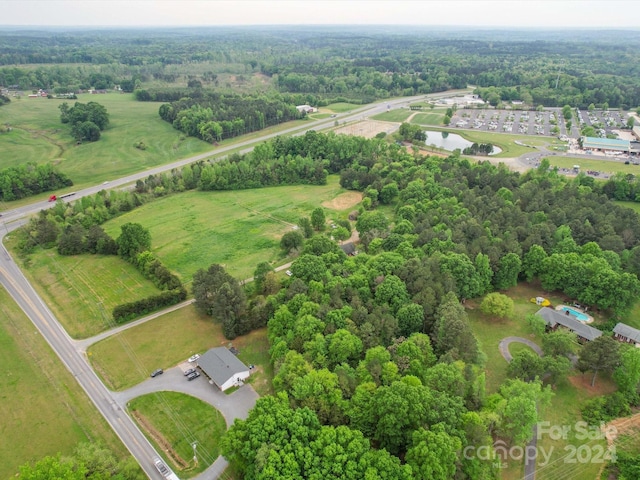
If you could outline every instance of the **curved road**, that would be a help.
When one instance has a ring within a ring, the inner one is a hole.
[[[130,452],[136,459],[149,478],[160,480],[164,477],[156,470],[153,461],[157,453],[135,424],[92,370],[85,357],[76,348],[72,340],[12,260],[3,245],[0,252],[0,282],[30,319],[78,382],[94,404]],[[313,122],[306,126],[298,127],[250,140],[243,141],[202,154],[112,181],[108,184],[108,188],[123,186],[144,178],[151,174],[163,172],[202,159],[259,143],[273,137],[286,134],[303,135],[306,131],[328,128],[337,120],[344,121],[356,120],[385,111],[390,108],[410,103],[428,96],[417,96],[385,101],[359,108],[335,118]],[[53,207],[52,203],[42,201],[4,212],[2,219],[4,228],[0,228],[0,243],[6,234],[24,224],[29,216],[43,209]],[[107,186],[103,184],[79,191],[63,201],[73,201],[84,196],[95,194]],[[428,97],[434,98],[451,95],[445,92]],[[213,473],[210,478],[217,478],[219,472]],[[247,148],[242,152],[251,150]]]

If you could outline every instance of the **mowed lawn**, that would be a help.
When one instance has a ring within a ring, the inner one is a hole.
[[[60,361],[36,329],[3,288],[0,288],[0,361],[2,368],[0,379],[0,416],[2,420],[0,430],[0,478],[12,478],[18,471],[18,467],[24,463],[37,461],[45,456],[58,454],[70,455],[78,442],[103,442],[119,456],[124,457],[126,450],[100,415],[73,377]]]
[[[491,157],[494,158],[506,158],[517,157],[523,154],[535,151],[535,149],[516,144],[515,141],[519,141],[526,144],[533,145],[541,145],[547,143],[552,143],[553,137],[538,137],[497,133],[474,131],[444,128],[434,126],[433,129],[437,131],[446,131],[450,133],[457,133],[469,141],[477,143],[490,143],[501,148],[502,152]]]
[[[42,98],[24,98],[14,101],[0,109],[0,124],[9,123],[13,128],[12,132],[0,135],[0,168],[27,162],[45,163],[53,162],[74,181],[76,189],[120,177],[213,149],[212,146],[196,138],[187,137],[158,116],[159,102],[136,102],[132,94],[109,93],[101,95],[80,94],[77,100],[59,100]],[[61,124],[59,106],[65,101],[71,106],[77,101],[82,103],[97,102],[107,108],[111,122],[98,141],[77,145],[71,136],[69,126]],[[138,149],[133,145],[142,142],[147,146],[145,150]]]
[[[571,429],[566,439],[559,439],[547,434],[540,435],[539,447],[544,448],[546,453],[550,453],[550,459],[546,465],[541,465],[543,458],[539,458],[536,478],[544,479],[561,478],[596,478],[601,464],[594,463],[567,463],[570,459],[571,448],[585,444],[590,448],[598,449],[606,444],[601,440],[582,439],[576,434],[575,423],[582,420],[580,411],[585,402],[594,396],[612,391],[614,387],[610,379],[605,375],[599,375],[595,389],[588,386],[591,377],[589,373],[584,375],[574,372],[573,376],[559,383],[553,390],[554,395],[550,406],[543,409],[540,414],[541,421],[547,421],[552,425],[567,426]],[[494,393],[507,378],[507,363],[499,352],[498,345],[503,338],[510,336],[517,336],[529,339],[541,346],[541,338],[531,333],[525,319],[526,315],[536,312],[540,307],[530,302],[529,299],[538,296],[546,296],[554,305],[561,304],[562,297],[545,292],[533,285],[523,283],[505,292],[514,301],[515,315],[510,319],[500,319],[490,318],[482,314],[478,309],[479,301],[466,301],[470,324],[482,351],[486,356],[486,384],[487,394]],[[501,480],[512,480],[521,479],[524,474],[523,462],[510,461],[501,472]],[[530,347],[518,344],[512,344],[509,349],[513,355]]]
[[[556,166],[562,168],[572,169],[574,165],[579,165],[581,171],[585,172],[589,170],[610,173],[616,173],[621,172],[627,174],[640,175],[640,166],[631,164],[626,165],[623,161],[612,159],[608,160],[602,159],[592,159],[582,157],[578,158],[551,156],[547,156],[548,161],[552,167]]]
[[[219,454],[219,443],[226,430],[226,424],[222,415],[210,405],[196,398],[177,392],[159,392],[138,397],[129,402],[129,411],[149,440],[155,445],[158,452],[162,452],[172,469],[183,478],[189,478],[203,471],[215,461]],[[196,449],[198,462],[193,461],[194,452],[192,444],[197,443]]]
[[[443,125],[444,113],[419,113],[412,118],[411,123],[423,125]]]
[[[310,216],[311,212],[323,202],[334,198],[345,191],[338,185],[338,177],[331,177],[326,186],[307,186],[273,187],[260,189],[218,192],[206,192],[192,191],[159,199],[125,214],[105,224],[104,228],[114,238],[119,235],[121,225],[129,222],[140,223],[151,232],[152,251],[160,258],[167,267],[178,274],[184,282],[189,282],[196,271],[216,263],[224,265],[228,272],[239,280],[251,277],[258,263],[265,261],[277,264],[286,261],[278,245],[283,234],[291,230],[301,216]],[[338,212],[326,209],[327,217]]]
[[[407,118],[415,112],[408,109],[398,108],[372,116],[371,118],[375,120],[385,121],[392,122],[403,122],[407,120]]]
[[[84,338],[94,335],[115,325],[112,319],[112,309],[119,304],[138,300],[160,292],[156,287],[131,265],[116,256],[92,255],[60,256],[55,249],[37,251],[31,255],[29,263],[24,272],[70,335],[75,338]]]
[[[247,364],[255,364],[256,368],[249,381],[261,395],[272,392],[271,380],[273,375],[268,352],[269,347],[265,328],[253,332],[230,342],[224,338],[220,324],[216,324],[211,317],[200,314],[193,305],[185,307],[119,333],[97,343],[89,348],[87,354],[94,369],[110,389],[121,390],[131,387],[148,378],[150,372],[157,368],[167,369],[176,366],[195,353],[202,353],[211,348],[232,344],[240,351],[239,358]]]

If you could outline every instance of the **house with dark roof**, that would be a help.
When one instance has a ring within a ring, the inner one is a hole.
[[[348,242],[340,245],[340,247],[346,255],[350,256],[354,256],[358,253],[357,252],[355,245],[353,242]]]
[[[222,391],[224,391],[234,386],[241,386],[250,375],[250,369],[242,362],[228,349],[224,347],[218,347],[209,350],[197,359],[198,366],[207,377]]]
[[[634,328],[620,322],[616,324],[613,330],[614,338],[622,342],[627,343],[635,344],[636,347],[640,347],[640,330]]]
[[[542,318],[550,329],[554,330],[561,326],[576,334],[579,340],[584,341],[591,341],[602,335],[601,331],[573,318],[573,317],[560,312],[548,307],[543,307],[535,313]]]

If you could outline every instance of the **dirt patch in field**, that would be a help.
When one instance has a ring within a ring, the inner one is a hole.
[[[603,395],[613,393],[615,390],[615,386],[610,382],[603,381],[600,377],[602,375],[601,371],[596,378],[595,386],[591,387],[592,372],[588,372],[586,373],[568,377],[568,380],[576,387],[589,395],[589,397]]]
[[[356,205],[362,201],[362,193],[350,191],[339,195],[330,201],[326,201],[321,204],[323,207],[339,211],[347,209],[352,207]]]
[[[183,470],[189,467],[189,463],[184,460],[172,447],[170,443],[166,440],[162,434],[154,428],[148,419],[137,411],[132,411],[131,414],[153,439],[172,460],[179,468]]]
[[[335,130],[335,134],[341,134],[354,135],[369,138],[373,138],[379,133],[383,132],[387,134],[390,134],[396,131],[400,125],[399,123],[386,122],[371,120],[364,120],[358,122],[340,127]]]
[[[640,413],[638,413],[629,417],[618,418],[610,422],[602,429],[604,432],[609,446],[611,446],[620,435],[626,435],[635,437],[640,434]]]

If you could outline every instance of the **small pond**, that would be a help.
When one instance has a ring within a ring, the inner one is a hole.
[[[453,151],[457,149],[463,150],[468,147],[472,146],[473,142],[467,140],[458,134],[445,132],[425,130],[427,137],[425,142],[427,146],[434,145],[439,148],[449,151]],[[500,148],[494,145],[493,152],[489,155],[495,155],[503,152]]]

